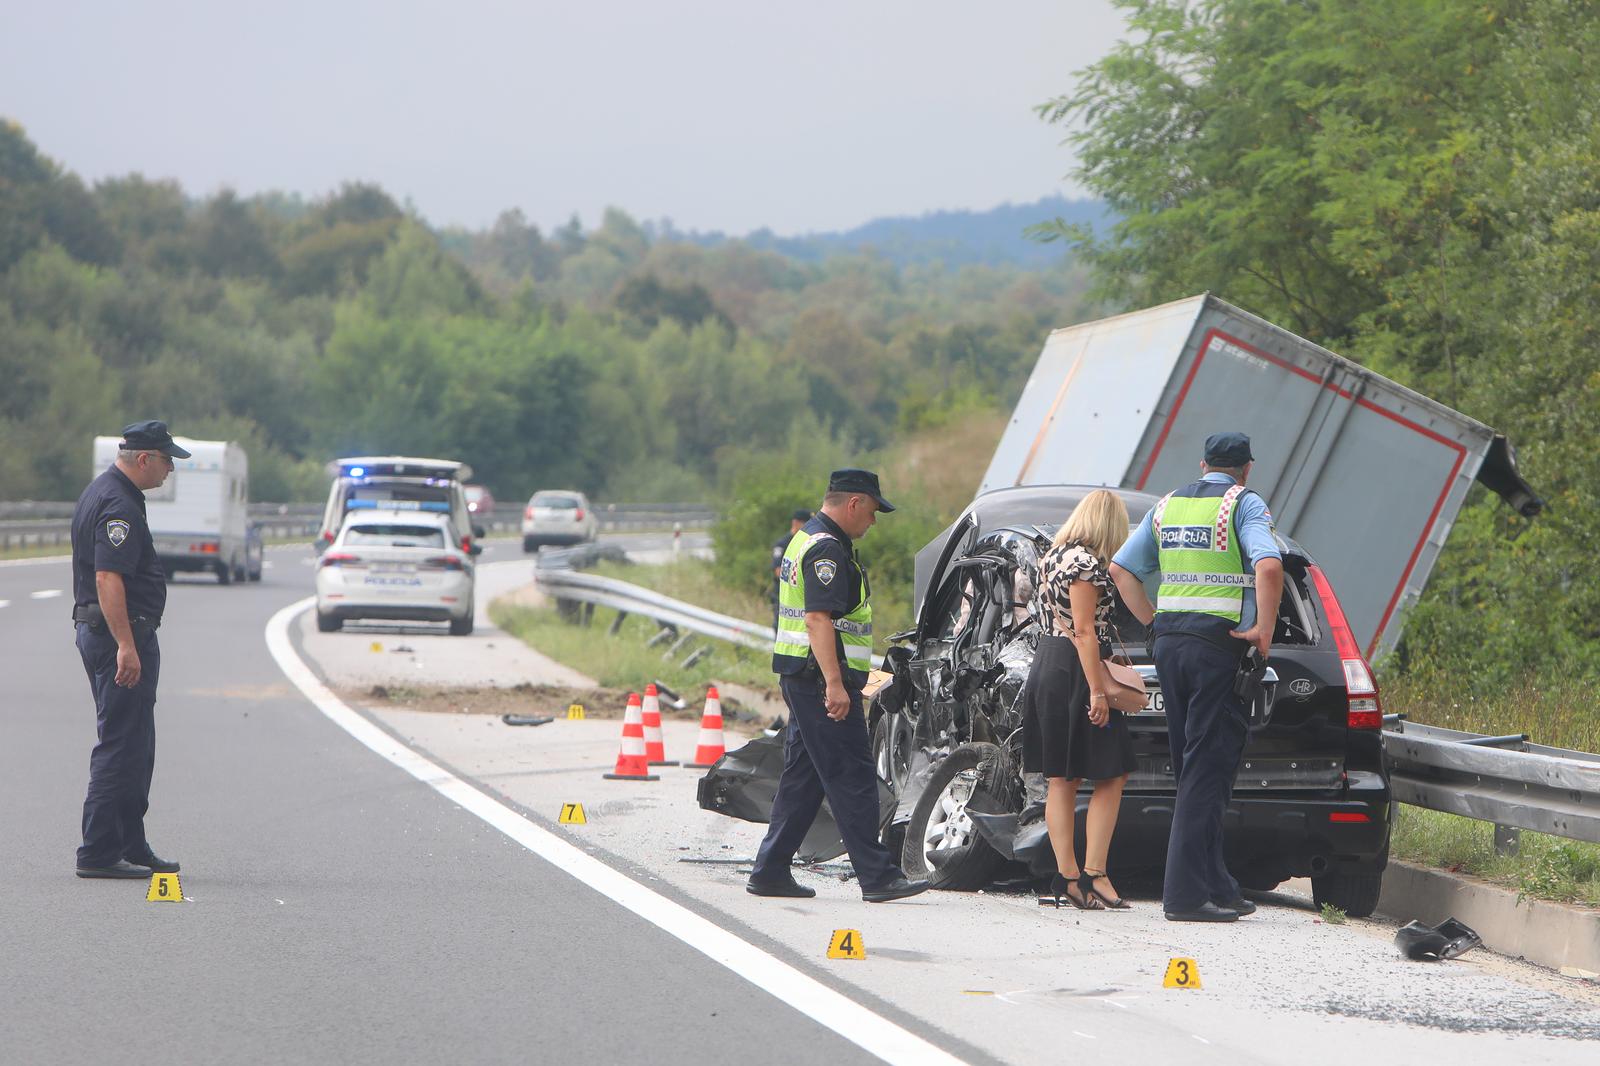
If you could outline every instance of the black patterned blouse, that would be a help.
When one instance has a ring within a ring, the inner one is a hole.
[[[1110,622],[1115,605],[1112,593],[1113,583],[1106,568],[1101,565],[1087,548],[1071,541],[1046,551],[1039,565],[1041,577],[1036,594],[1035,612],[1047,634],[1070,636],[1074,634],[1069,587],[1073,581],[1086,581],[1098,588],[1099,594],[1095,614],[1096,636],[1103,645],[1110,639]]]

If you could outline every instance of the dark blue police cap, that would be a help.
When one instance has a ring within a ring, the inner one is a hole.
[[[802,508],[795,510],[792,514],[792,521],[807,522],[813,517],[812,511]]]
[[[1253,461],[1249,436],[1235,432],[1225,432],[1211,435],[1205,442],[1203,460],[1210,466],[1239,469]]]
[[[848,468],[834,471],[830,477],[828,492],[860,493],[871,496],[876,502],[880,511],[886,513],[894,511],[895,507],[882,496],[877,475],[867,470],[855,468]]]
[[[176,444],[165,422],[157,420],[148,420],[128,425],[123,431],[122,448],[145,451],[159,451],[175,458],[191,458],[191,453]]]

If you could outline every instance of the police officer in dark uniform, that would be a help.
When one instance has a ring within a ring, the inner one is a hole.
[[[773,578],[770,598],[773,611],[773,627],[777,628],[781,566],[786,550],[794,534],[800,530],[813,516],[811,511],[806,509],[796,509],[791,516],[791,526],[787,533],[774,542],[772,549],[772,572]]]
[[[1124,602],[1138,619],[1154,626],[1153,653],[1165,703],[1171,761],[1177,787],[1165,872],[1162,904],[1168,921],[1232,921],[1255,910],[1224,865],[1222,823],[1247,738],[1248,710],[1234,689],[1244,655],[1254,646],[1264,661],[1269,652],[1282,589],[1283,569],[1265,500],[1245,486],[1253,461],[1249,438],[1241,433],[1217,433],[1206,439],[1200,479],[1161,499],[1118,552],[1109,568]],[[1154,606],[1147,596],[1140,579],[1160,569],[1162,580]]]
[[[190,453],[175,443],[163,421],[144,421],[126,427],[115,464],[92,481],[77,501],[72,527],[75,639],[96,701],[98,742],[92,753],[76,873],[83,878],[147,878],[154,872],[177,872],[180,864],[155,856],[145,836],[144,823],[154,763],[154,710],[161,655],[156,635],[166,602],[166,579],[147,524],[144,492],[162,485],[173,469],[173,458],[188,458]]]
[[[876,513],[895,509],[882,495],[876,474],[857,468],[833,472],[821,512],[804,524],[787,545],[781,566],[779,614],[775,637],[773,666],[790,713],[785,741],[785,764],[773,803],[769,829],[759,849],[746,889],[761,896],[812,897],[815,891],[796,882],[789,867],[826,796],[867,902],[883,902],[914,895],[929,888],[927,880],[910,881],[879,839],[878,788],[865,721],[862,692],[869,672],[872,641],[870,587],[854,551],[854,542],[874,524]]]

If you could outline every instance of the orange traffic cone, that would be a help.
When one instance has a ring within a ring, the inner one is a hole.
[[[693,761],[684,765],[689,768],[708,768],[725,754],[725,745],[719,694],[714,686],[707,691],[698,744]]]
[[[659,698],[657,687],[653,682],[646,685],[642,711],[646,758],[649,766],[674,766],[679,764],[676,760],[667,760],[665,757]]]
[[[640,698],[637,693],[630,693],[624,719],[621,744],[614,772],[603,775],[605,779],[650,781],[659,779],[657,775],[649,774],[647,765]]]

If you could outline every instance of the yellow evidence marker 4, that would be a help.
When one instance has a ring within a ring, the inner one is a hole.
[[[1202,987],[1196,959],[1188,958],[1175,958],[1170,959],[1164,976],[1163,988],[1198,989]]]
[[[165,873],[159,872],[152,875],[147,895],[147,901],[160,902],[181,902],[183,898],[179,878],[176,873]]]
[[[587,820],[582,803],[569,803],[563,805],[558,820],[560,824],[586,824]]]
[[[567,720],[586,720],[586,713],[585,709],[581,703],[572,703],[567,710],[566,715]]]
[[[860,932],[852,929],[836,929],[832,935],[826,957],[832,959],[866,959],[866,953]]]

